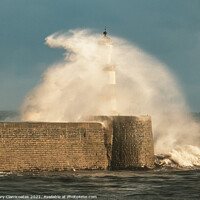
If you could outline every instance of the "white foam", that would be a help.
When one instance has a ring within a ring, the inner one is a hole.
[[[187,167],[200,166],[200,148],[196,146],[188,145],[184,145],[186,146],[180,146],[174,149],[169,153],[170,157],[170,159],[177,163],[180,166]]]

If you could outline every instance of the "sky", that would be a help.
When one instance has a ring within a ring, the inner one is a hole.
[[[50,65],[64,58],[62,49],[52,49],[44,44],[46,37],[58,31],[68,31],[69,29],[86,28],[92,29],[97,33],[102,33],[106,24],[109,34],[124,38],[136,45],[163,63],[165,63],[175,76],[182,89],[188,103],[192,111],[200,112],[200,11],[200,0],[97,0],[0,0],[0,110],[17,110],[23,102],[25,97],[41,80],[41,76]]]

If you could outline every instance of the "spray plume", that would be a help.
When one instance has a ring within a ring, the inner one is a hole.
[[[96,34],[92,34],[90,30],[72,30],[67,33],[63,34],[56,33],[46,38],[46,44],[51,47],[60,47],[67,50],[65,60],[57,64],[51,66],[43,75],[43,82],[36,87],[26,98],[21,108],[21,119],[24,121],[78,121],[82,120],[84,116],[95,115],[110,115],[109,106],[104,97],[104,92],[107,83],[102,69],[105,64],[104,56],[99,49],[98,41],[103,36]],[[116,87],[117,113],[121,115],[151,115],[152,119],[156,153],[168,153],[175,154],[174,148],[178,145],[199,145],[199,125],[186,113],[187,107],[183,96],[173,76],[164,64],[161,63],[154,58],[135,46],[122,39],[116,37],[112,37],[114,44],[112,55],[112,59],[116,65]],[[195,149],[189,151],[194,153]],[[180,160],[184,158],[179,155]]]

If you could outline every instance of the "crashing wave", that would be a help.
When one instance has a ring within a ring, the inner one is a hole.
[[[188,145],[184,145],[186,146],[177,146],[177,147],[173,149],[167,154],[156,155],[155,161],[155,165],[158,167],[178,168],[199,168],[200,166],[200,148],[196,146]]]

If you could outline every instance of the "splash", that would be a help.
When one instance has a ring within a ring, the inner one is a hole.
[[[200,148],[196,147],[198,146],[186,145],[182,145],[184,146],[180,146],[176,147],[169,152],[168,154],[164,155],[157,156],[156,162],[156,165],[164,167],[181,168],[189,168],[200,167]]]
[[[110,108],[106,101],[105,94],[107,83],[102,69],[105,64],[104,56],[99,49],[98,41],[103,36],[96,34],[92,34],[90,30],[72,30],[67,33],[63,34],[56,33],[46,38],[46,44],[52,47],[57,47],[66,49],[65,60],[51,66],[43,75],[43,80],[26,98],[21,108],[21,119],[24,121],[77,121],[82,120],[84,116],[95,115],[110,115]],[[121,115],[152,115],[154,137],[155,141],[155,149],[156,153],[168,153],[177,145],[199,145],[198,141],[199,125],[193,121],[192,117],[185,114],[187,107],[183,96],[174,76],[170,72],[166,66],[134,45],[120,38],[112,36],[114,44],[112,55],[112,59],[116,66],[116,89],[117,113]]]

